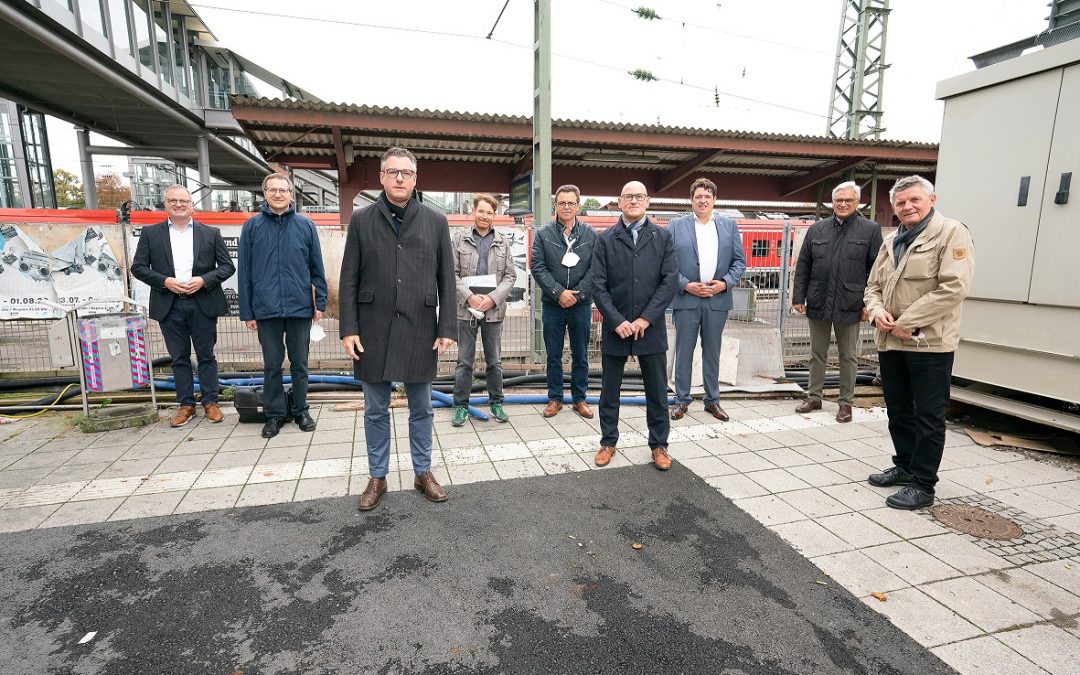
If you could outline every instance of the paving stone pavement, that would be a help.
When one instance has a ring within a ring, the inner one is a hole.
[[[853,423],[837,424],[833,403],[809,415],[796,415],[793,401],[742,399],[722,402],[732,420],[719,424],[696,404],[686,418],[672,424],[670,455],[781,537],[833,579],[961,673],[1075,674],[1080,638],[1080,474],[1005,449],[979,447],[964,434],[950,429],[937,492],[939,502],[977,506],[1011,519],[1025,531],[1015,540],[991,541],[952,531],[934,520],[929,510],[903,513],[883,506],[889,491],[866,484],[866,475],[889,465],[892,451],[884,411],[856,409]],[[368,478],[362,413],[337,411],[325,406],[313,408],[319,427],[311,434],[289,424],[276,439],[261,439],[259,425],[241,425],[231,408],[220,425],[201,418],[180,430],[161,425],[85,436],[59,414],[0,426],[0,532],[7,532],[359,494]],[[511,406],[509,423],[469,421],[462,429],[450,426],[450,410],[436,410],[433,470],[452,496],[456,485],[649,464],[644,409],[624,406],[619,450],[607,468],[596,469],[591,462],[599,440],[599,421],[581,419],[566,407],[556,418],[543,419],[540,406]],[[394,409],[390,490],[412,489],[405,409]]]

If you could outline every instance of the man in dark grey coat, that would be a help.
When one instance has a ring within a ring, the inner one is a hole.
[[[432,428],[431,384],[436,374],[437,357],[453,343],[457,332],[455,316],[455,279],[450,235],[446,217],[413,198],[417,177],[416,157],[404,148],[390,148],[381,158],[380,181],[384,190],[374,204],[354,212],[350,221],[340,275],[340,333],[345,351],[354,361],[354,377],[362,382],[365,399],[364,415],[370,479],[359,500],[359,510],[374,509],[387,489],[386,476],[389,470],[390,432],[389,398],[392,382],[404,382],[409,404],[409,435],[415,487],[431,501],[442,502],[448,497],[431,472]]]
[[[624,186],[619,199],[622,215],[618,223],[599,236],[591,269],[594,300],[603,318],[601,347],[603,363],[602,388],[599,407],[601,434],[601,446],[595,457],[596,466],[608,465],[616,451],[621,387],[626,360],[632,355],[637,357],[645,387],[649,443],[655,467],[664,471],[671,466],[667,448],[670,422],[668,418],[666,353],[668,348],[665,312],[678,288],[678,265],[672,236],[667,230],[659,228],[646,215],[648,195],[644,184],[634,181]]]
[[[861,190],[857,184],[849,181],[837,185],[832,192],[834,215],[813,224],[807,232],[797,261],[792,299],[794,310],[807,315],[810,330],[811,358],[807,399],[796,408],[796,412],[807,413],[821,408],[827,355],[831,340],[831,333],[835,333],[840,365],[840,373],[837,421],[842,423],[851,422],[856,373],[860,321],[867,320],[863,297],[869,274],[882,243],[881,227],[857,213]]]

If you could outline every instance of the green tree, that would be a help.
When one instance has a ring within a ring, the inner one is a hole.
[[[582,202],[581,206],[581,210],[595,210],[601,208],[601,204],[598,199],[592,198],[587,198]]]
[[[53,175],[57,204],[61,208],[85,208],[85,194],[80,180],[72,173],[63,169],[57,169],[53,171]]]
[[[119,207],[121,203],[131,199],[131,188],[122,183],[120,176],[114,173],[110,173],[95,177],[95,183],[99,209],[114,209]]]

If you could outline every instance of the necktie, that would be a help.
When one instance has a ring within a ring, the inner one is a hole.
[[[634,245],[636,245],[638,239],[639,229],[639,225],[633,225],[630,229]]]

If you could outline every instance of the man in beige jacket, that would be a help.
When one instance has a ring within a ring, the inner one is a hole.
[[[973,242],[965,224],[944,217],[934,209],[936,197],[932,183],[917,175],[899,179],[890,191],[890,202],[900,222],[897,232],[885,239],[871,271],[864,297],[869,319],[877,329],[876,336],[884,397],[889,417],[889,428],[894,448],[893,467],[868,477],[870,484],[881,487],[905,486],[885,500],[888,507],[911,510],[931,506],[945,439],[945,411],[949,398],[954,353],[958,345],[962,302],[969,292],[974,268]]]

